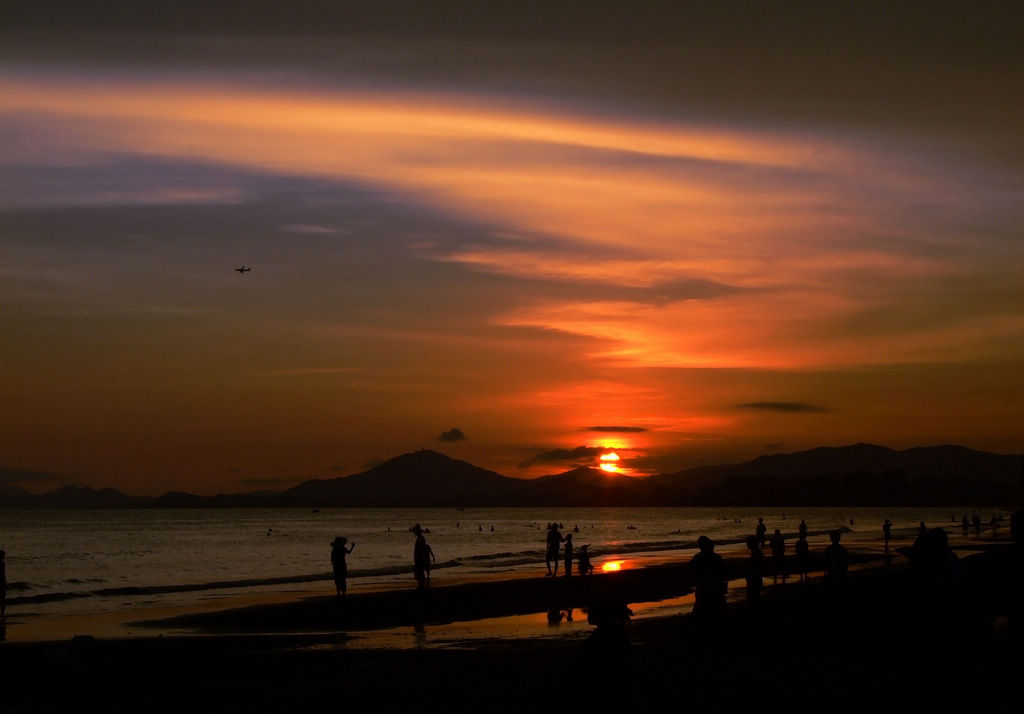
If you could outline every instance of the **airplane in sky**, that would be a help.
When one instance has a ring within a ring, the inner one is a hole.
[[[234,269],[235,271],[241,273],[239,274],[243,274],[247,272],[249,272],[253,269],[251,267],[247,267],[243,265],[243,266]]]

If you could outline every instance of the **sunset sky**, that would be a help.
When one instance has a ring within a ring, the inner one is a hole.
[[[273,488],[360,471],[379,461],[423,446],[520,478],[558,472],[616,450],[621,470],[635,475],[752,458],[760,454],[866,441],[897,448],[948,443],[1007,453],[1024,452],[1024,14],[1021,3],[865,2],[550,2],[531,9],[505,2],[244,2],[107,4],[42,1],[0,10],[0,480],[40,492],[70,482],[151,495],[175,488],[205,494]]]

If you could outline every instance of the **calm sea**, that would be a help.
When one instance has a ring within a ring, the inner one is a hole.
[[[879,539],[882,520],[891,518],[897,531],[911,532],[923,519],[930,525],[950,526],[954,510],[929,508],[857,509],[717,509],[713,508],[581,509],[325,509],[321,511],[272,509],[205,510],[84,510],[0,511],[0,549],[7,550],[10,611],[25,615],[109,610],[191,602],[220,595],[318,589],[330,594],[330,541],[342,534],[357,545],[349,557],[349,592],[365,587],[412,586],[411,561],[414,536],[408,530],[415,522],[430,530],[426,537],[438,558],[433,579],[440,585],[446,577],[523,572],[542,573],[546,523],[557,520],[574,536],[576,548],[587,543],[597,566],[615,556],[629,556],[634,565],[646,558],[686,551],[703,533],[720,542],[737,541],[752,532],[760,515],[770,529],[794,534],[801,517],[808,522],[812,543],[826,544],[825,531],[841,525],[852,530],[843,538],[849,542]],[[987,521],[992,509],[980,513]]]

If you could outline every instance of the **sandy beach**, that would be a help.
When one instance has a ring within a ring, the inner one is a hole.
[[[589,577],[497,579],[454,584],[438,582],[425,594],[410,589],[351,594],[344,603],[324,594],[269,598],[235,607],[153,612],[151,620],[129,623],[131,636],[103,636],[117,627],[70,641],[8,642],[0,647],[0,666],[5,675],[1,711],[45,711],[82,707],[121,711],[294,711],[332,706],[358,711],[511,711],[549,703],[595,710],[648,710],[706,705],[729,709],[772,701],[822,703],[840,711],[883,705],[913,707],[953,702],[995,705],[1003,701],[1010,674],[995,621],[999,575],[1009,544],[989,539],[961,544],[959,553],[965,577],[954,599],[923,603],[904,556],[896,552],[887,562],[876,549],[851,551],[851,578],[841,593],[826,587],[815,560],[810,582],[771,586],[771,569],[757,613],[746,603],[742,589],[743,559],[734,555],[725,559],[732,583],[727,612],[710,624],[692,617],[692,580],[686,559]],[[629,628],[594,629],[583,608],[611,600],[628,603],[635,615]],[[559,610],[564,617],[556,624],[548,624],[547,610]]]

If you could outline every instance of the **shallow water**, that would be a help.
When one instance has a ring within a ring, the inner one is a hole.
[[[568,533],[578,526],[574,538],[576,549],[587,542],[597,567],[614,556],[627,556],[627,563],[642,563],[648,554],[671,555],[671,550],[692,548],[700,534],[721,542],[738,541],[752,532],[760,515],[771,532],[795,533],[801,517],[807,521],[814,542],[825,543],[824,531],[841,525],[850,530],[845,540],[880,539],[880,524],[886,517],[894,521],[894,531],[912,531],[920,521],[951,527],[952,508],[835,509],[649,508],[486,509],[323,509],[320,513],[302,509],[88,510],[0,511],[0,547],[8,552],[9,601],[12,614],[73,613],[194,603],[227,592],[281,592],[295,589],[300,582],[330,593],[330,541],[342,534],[357,545],[348,559],[350,591],[365,587],[410,586],[413,536],[408,530],[415,522],[430,530],[426,537],[437,557],[434,579],[531,572],[542,575],[545,528],[556,517]]]

